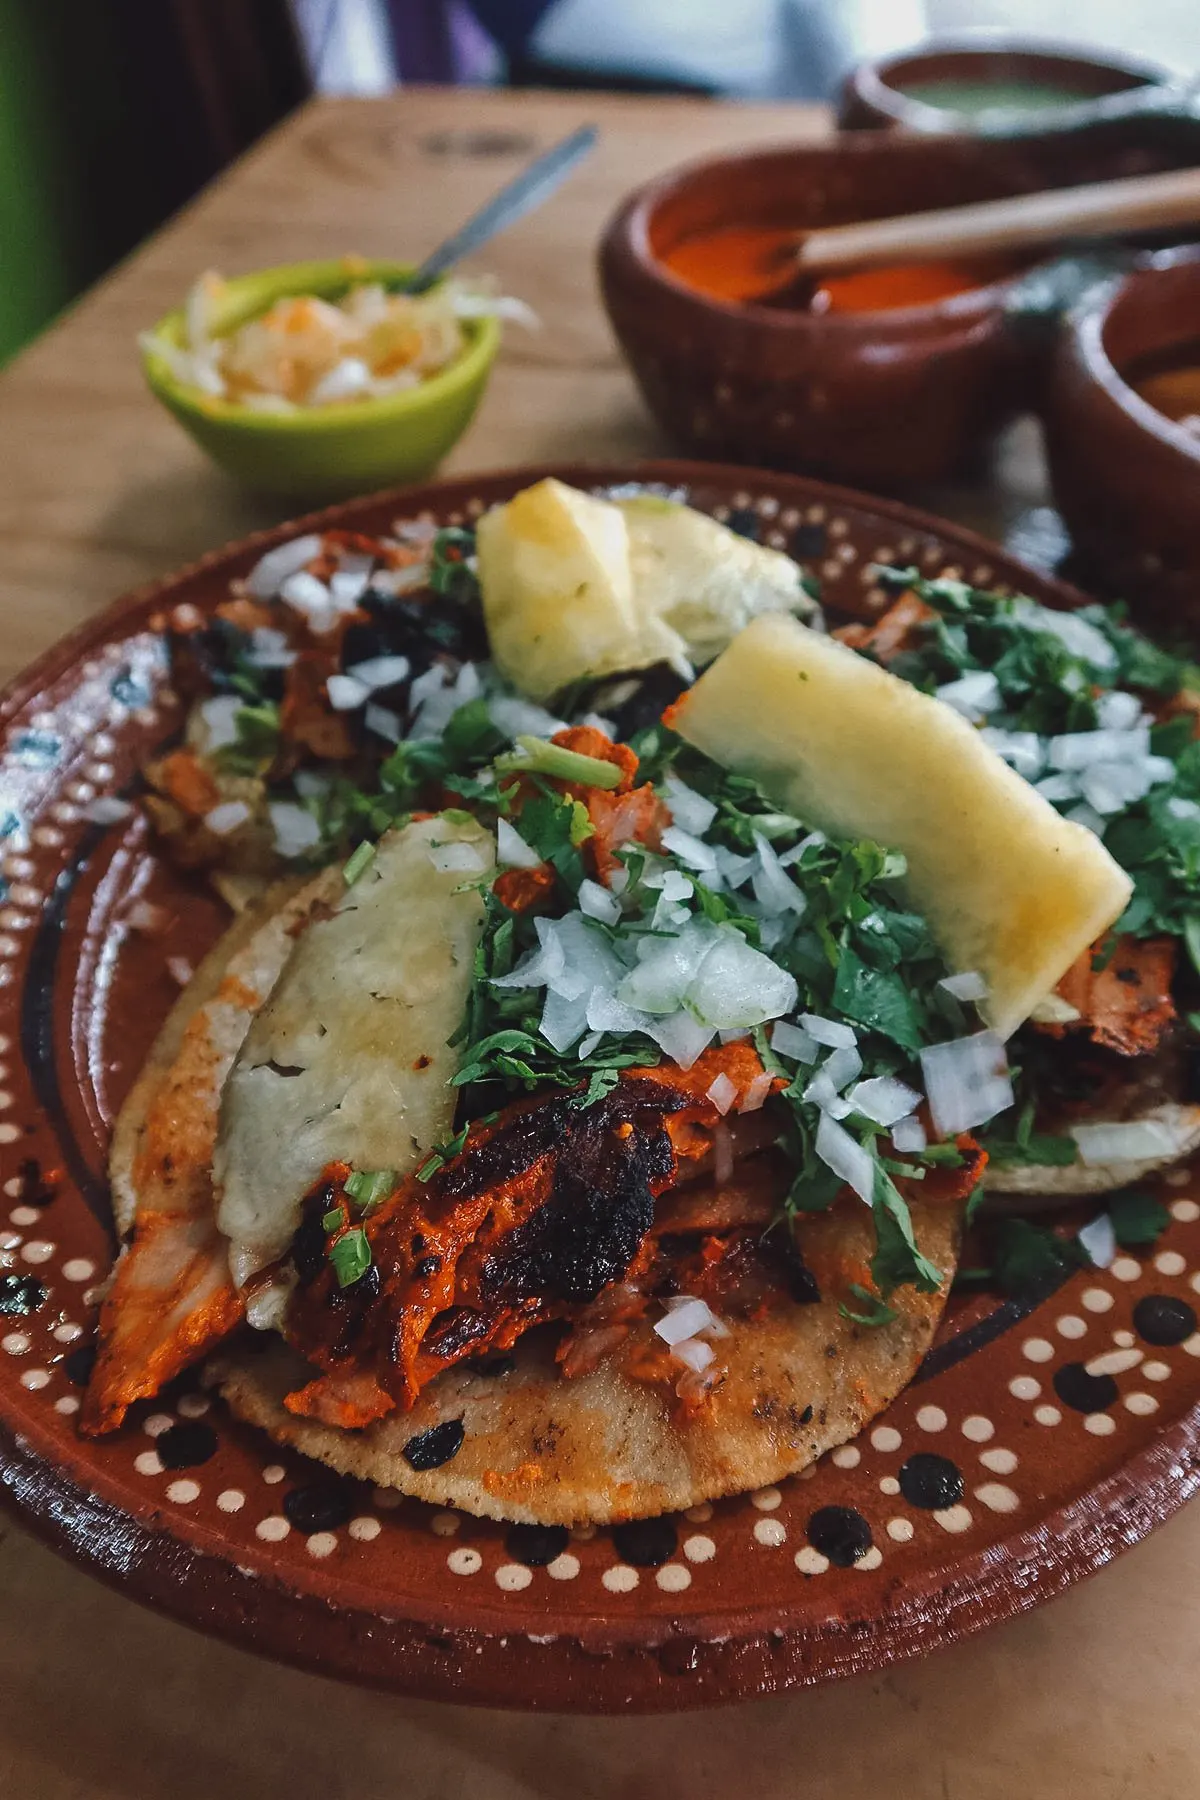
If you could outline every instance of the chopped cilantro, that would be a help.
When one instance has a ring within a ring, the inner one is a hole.
[[[220,769],[231,774],[252,775],[261,774],[273,761],[280,746],[280,716],[278,706],[269,700],[241,706],[235,716],[234,723],[237,734],[235,742],[221,747],[215,754],[214,759]]]
[[[517,751],[497,756],[493,765],[498,774],[529,773],[570,781],[584,786],[608,790],[615,789],[621,782],[622,770],[612,762],[580,753],[550,741],[526,735],[516,737]]]
[[[843,1302],[839,1304],[839,1314],[850,1321],[871,1328],[876,1328],[895,1320],[897,1312],[879,1296],[857,1283],[851,1283],[849,1291],[857,1305],[854,1309]]]
[[[1170,1216],[1166,1207],[1152,1195],[1138,1190],[1122,1190],[1111,1195],[1108,1200],[1108,1212],[1113,1224],[1116,1241],[1123,1248],[1143,1247],[1154,1243],[1169,1223]]]
[[[372,1260],[370,1245],[365,1232],[360,1226],[353,1226],[341,1233],[329,1247],[328,1255],[340,1288],[348,1287],[361,1278],[371,1266]]]
[[[469,1133],[471,1121],[467,1121],[450,1140],[436,1147],[429,1157],[417,1171],[417,1179],[425,1184],[449,1161],[460,1153],[464,1147]]]
[[[364,873],[375,857],[376,847],[374,843],[366,841],[358,845],[345,864],[343,870],[343,879],[347,887],[353,886]]]
[[[344,1191],[359,1207],[365,1210],[377,1205],[390,1194],[396,1182],[395,1170],[382,1169],[369,1171],[354,1171],[344,1183]]]
[[[331,1209],[324,1214],[321,1221],[323,1231],[328,1235],[340,1228],[344,1221],[344,1213],[340,1206]]]

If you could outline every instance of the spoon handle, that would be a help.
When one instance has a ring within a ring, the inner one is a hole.
[[[963,257],[1016,249],[1046,242],[1113,236],[1124,232],[1200,222],[1200,169],[1185,170],[1037,192],[999,200],[811,231],[801,240],[795,256],[802,271],[808,272]]]
[[[534,160],[455,232],[441,243],[401,285],[398,291],[418,294],[425,291],[453,266],[550,196],[570,171],[592,149],[598,135],[596,126],[584,125]]]

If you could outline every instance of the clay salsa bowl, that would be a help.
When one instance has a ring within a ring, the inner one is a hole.
[[[946,475],[1021,406],[1030,351],[1005,314],[1015,280],[1001,280],[930,303],[875,312],[815,314],[716,299],[680,281],[660,259],[686,239],[727,224],[807,227],[988,199],[1048,184],[1029,148],[1016,155],[960,137],[940,140],[898,134],[856,133],[819,145],[784,145],[697,161],[653,181],[628,198],[608,225],[600,249],[600,278],[611,323],[651,410],[675,443],[703,456],[805,471],[876,487],[900,487]]]
[[[1171,72],[1156,64],[1107,51],[1084,52],[1075,46],[984,32],[958,38],[932,39],[911,49],[859,65],[846,79],[838,118],[843,127],[901,127],[918,131],[970,130],[974,116],[937,100],[933,91],[923,100],[909,90],[930,89],[952,84],[994,84],[1043,92],[1057,90],[1067,105],[1072,95],[1082,103],[1142,86],[1170,82]],[[1027,102],[1013,109],[1023,115],[1030,109]]]
[[[1125,377],[1190,345],[1200,366],[1200,252],[1188,250],[1151,259],[1142,268],[1085,296],[1066,322],[1043,411],[1053,490],[1081,560],[1099,587],[1150,607],[1162,626],[1200,624],[1200,436],[1173,422],[1141,396]]]

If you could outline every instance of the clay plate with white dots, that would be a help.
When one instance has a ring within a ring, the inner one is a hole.
[[[385,532],[398,517],[463,523],[545,472],[594,488],[653,482],[795,556],[818,578],[827,604],[865,617],[882,603],[872,565],[895,561],[1068,605],[1080,598],[962,531],[904,508],[805,480],[694,464],[526,470],[459,480],[359,501],[235,546],[126,599],[49,653],[0,701],[0,1303],[41,1298],[35,1310],[0,1312],[0,1489],[31,1526],[76,1561],[133,1596],[263,1653],[382,1687],[461,1701],[567,1710],[663,1709],[710,1704],[873,1669],[928,1651],[1048,1598],[1138,1540],[1185,1501],[1200,1480],[1200,1183],[1180,1169],[1161,1185],[1172,1224],[1150,1251],[1074,1277],[1036,1308],[983,1295],[954,1300],[918,1379],[860,1438],[781,1486],[612,1530],[507,1528],[345,1482],[235,1422],[190,1377],[134,1411],[122,1432],[95,1444],[75,1432],[98,1295],[113,1254],[104,1173],[110,1124],[173,997],[226,922],[216,901],[157,861],[137,810],[95,804],[127,796],[148,753],[170,741],[182,722],[152,619],[181,602],[210,610],[268,546],[314,524]],[[166,929],[138,929],[139,901],[167,908]]]

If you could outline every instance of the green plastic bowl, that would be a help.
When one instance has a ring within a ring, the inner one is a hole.
[[[282,414],[262,413],[207,395],[175,378],[162,355],[143,349],[143,369],[151,390],[199,445],[230,475],[256,490],[311,502],[331,501],[426,477],[452,448],[474,415],[499,345],[501,328],[495,318],[464,321],[467,345],[461,356],[440,373],[401,393]],[[334,301],[359,282],[396,279],[409,273],[412,265],[394,262],[341,259],[281,266],[230,279],[215,312],[217,332],[228,332],[267,310],[280,297],[309,294]],[[184,312],[179,308],[162,319],[153,330],[179,345],[184,344]]]

